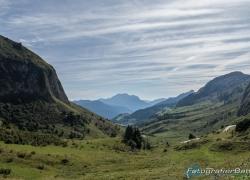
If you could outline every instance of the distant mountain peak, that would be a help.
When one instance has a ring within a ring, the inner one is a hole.
[[[129,115],[123,115],[125,114],[116,117],[112,120],[117,121],[119,121],[119,123],[128,124],[133,123],[131,124],[136,123],[144,121],[147,121],[158,112],[166,108],[174,107],[180,100],[193,93],[194,92],[192,89],[191,91],[184,93],[181,94],[176,97],[171,97],[167,99],[162,98],[161,101],[157,100],[153,101],[156,103],[149,106],[147,107],[136,111]],[[153,102],[152,100],[151,103]]]
[[[142,100],[137,96],[133,95],[130,95],[126,93],[120,93],[118,94],[113,96],[109,98],[103,99],[98,99],[101,101],[106,104],[114,106],[120,106],[125,107],[131,110],[132,111],[136,111],[136,110],[144,108],[148,106],[148,103],[146,101]]]

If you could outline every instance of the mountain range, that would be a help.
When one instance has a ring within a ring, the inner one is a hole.
[[[175,107],[168,109],[166,109],[156,112],[154,117],[149,121],[145,121],[140,124],[136,123],[145,130],[143,132],[149,133],[182,132],[194,132],[197,134],[202,134],[207,133],[225,126],[237,123],[238,119],[240,120],[242,115],[247,115],[250,111],[250,97],[249,99],[250,91],[250,76],[242,73],[243,72],[233,72],[228,74],[220,76],[208,82],[205,86],[201,88],[197,91],[183,98],[177,103]]]
[[[198,106],[199,104],[206,103],[214,103],[212,104],[222,103],[221,108],[228,107],[234,108],[234,114],[237,114],[237,110],[239,115],[245,115],[249,113],[250,91],[250,85],[248,86],[250,82],[250,75],[244,74],[241,72],[236,71],[228,74],[217,77],[208,82],[205,86],[200,88],[197,92],[191,91],[181,94],[179,96],[166,99],[162,99],[154,101],[149,102],[141,100],[139,97],[126,94],[119,94],[110,98],[106,99],[101,99],[97,101],[80,101],[76,103],[100,115],[108,118],[117,123],[126,125],[129,124],[136,124],[138,125],[153,122],[161,121],[165,119],[169,114],[168,110],[181,108],[186,107]],[[174,117],[179,117],[179,115],[174,115]]]
[[[125,113],[129,113],[133,112],[129,109],[125,107],[112,105],[106,104],[99,100],[92,101],[88,100],[81,100],[77,101],[74,101],[74,103],[75,103],[93,112],[94,112],[99,115],[106,118],[111,119],[119,114]]]
[[[97,114],[106,118],[111,119],[115,117],[120,114],[128,113],[132,113],[138,110],[139,109],[144,109],[144,108],[152,106],[165,100],[164,98],[158,99],[151,101],[141,100],[138,96],[126,94],[122,94],[118,94],[112,97],[108,98],[104,98],[97,100],[92,101],[88,100],[81,100],[75,101],[73,102]]]
[[[191,91],[181,94],[176,97],[173,97],[169,98],[157,103],[156,104],[149,107],[138,110],[131,114],[128,114],[120,115],[114,118],[113,121],[118,122],[122,124],[133,124],[138,123],[142,121],[146,121],[152,118],[156,115],[156,113],[164,109],[165,108],[169,108],[173,107],[182,99],[195,92],[192,89]]]
[[[187,92],[175,97],[150,101],[142,100],[135,95],[119,94],[109,98],[92,101],[84,100],[70,102],[56,73],[55,69],[40,57],[25,47],[20,43],[15,42],[5,37],[0,36],[0,123],[0,128],[18,130],[28,132],[46,134],[52,134],[56,136],[84,138],[86,136],[98,137],[103,136],[114,136],[120,132],[119,127],[103,118],[112,119],[115,123],[124,124],[135,124],[139,126],[146,132],[155,133],[176,130],[184,130],[204,132],[208,132],[221,126],[226,124],[230,124],[237,120],[237,116],[244,116],[250,113],[250,76],[239,72],[234,72],[214,78],[196,92],[192,91]],[[21,135],[12,135],[17,137]]]
[[[198,92],[194,93],[178,102],[177,106],[184,106],[193,105],[193,104],[208,100],[222,100],[226,102],[230,101],[234,98],[238,99],[238,94],[242,93],[249,82],[250,76],[242,73],[243,72],[233,72],[228,74],[217,77],[206,84],[205,86],[198,90]]]

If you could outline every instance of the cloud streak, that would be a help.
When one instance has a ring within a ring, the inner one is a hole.
[[[132,94],[136,94],[148,99],[173,96],[191,89],[197,89],[213,77],[233,71],[242,71],[246,73],[250,73],[249,51],[250,47],[250,23],[249,12],[250,4],[249,0],[205,0],[201,1],[193,0],[158,0],[152,1],[148,0],[124,1],[109,0],[103,1],[99,0],[85,1],[77,0],[73,2],[69,0],[43,1],[22,0],[18,1],[10,0],[0,0],[0,24],[0,31],[14,40],[21,41],[43,57],[50,63],[55,66],[70,98],[75,99],[83,98],[88,99],[110,96],[116,93],[125,92]]]

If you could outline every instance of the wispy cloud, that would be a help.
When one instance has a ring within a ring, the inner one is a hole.
[[[249,51],[250,47],[250,23],[249,12],[250,4],[249,0],[204,0],[200,1],[194,0],[157,0],[153,1],[149,0],[124,1],[110,0],[103,1],[99,0],[86,1],[76,0],[37,1],[25,0],[16,1],[12,0],[0,0],[0,31],[5,35],[22,42],[37,52],[55,66],[70,98],[76,99],[83,98],[94,98],[111,95],[120,92],[127,92],[131,94],[137,94],[145,98],[168,97],[192,89],[197,89],[213,77],[233,71],[242,71],[246,73],[250,73]]]

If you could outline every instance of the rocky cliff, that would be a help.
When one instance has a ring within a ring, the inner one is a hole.
[[[55,101],[57,99],[65,103],[69,103],[68,99],[58,78],[56,72],[53,67],[48,64],[44,61],[38,56],[29,50],[24,47],[19,43],[14,42],[4,37],[0,36],[0,102],[21,103],[28,102],[39,99],[44,100],[51,102]]]

